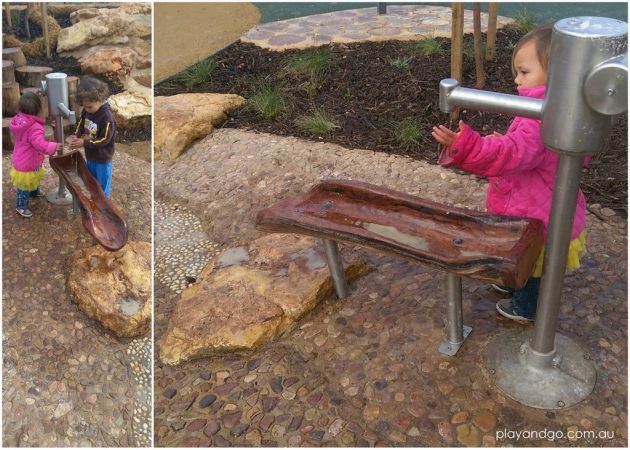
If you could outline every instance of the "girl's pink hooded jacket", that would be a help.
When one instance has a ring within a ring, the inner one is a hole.
[[[559,155],[544,147],[540,134],[540,121],[530,118],[516,117],[510,125],[506,134],[500,137],[490,136],[483,137],[466,125],[454,143],[443,150],[438,161],[443,166],[453,165],[471,173],[489,178],[489,185],[486,202],[487,211],[492,214],[507,216],[516,216],[539,219],[544,223],[544,232],[546,240],[555,177]],[[576,239],[585,226],[585,197],[580,189],[573,222],[572,239]],[[543,98],[545,94],[545,85],[532,88],[518,88],[519,95],[536,98]]]
[[[20,112],[12,118],[9,124],[9,129],[15,137],[15,144],[13,152],[13,166],[15,170],[22,172],[30,172],[39,168],[43,163],[46,154],[50,155],[54,154],[58,144],[54,142],[50,142],[45,140],[44,128],[45,120],[39,117]]]

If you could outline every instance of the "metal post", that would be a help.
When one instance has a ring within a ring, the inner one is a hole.
[[[541,119],[541,137],[545,146],[560,154],[555,180],[545,252],[545,260],[534,329],[516,333],[508,332],[498,336],[487,346],[490,350],[486,355],[486,367],[497,387],[514,400],[526,405],[543,409],[558,409],[572,406],[586,398],[593,391],[597,372],[588,354],[568,338],[556,333],[556,328],[573,222],[579,190],[579,183],[584,155],[599,153],[607,144],[612,124],[611,116],[627,110],[627,23],[613,19],[588,16],[563,19],[554,25],[551,43],[551,54],[545,101],[530,99],[528,103],[515,96],[500,97],[493,93],[460,88],[455,80],[443,80],[440,84],[440,109],[449,113],[456,105]]]
[[[530,348],[540,353],[548,353],[554,350],[554,338],[560,303],[573,222],[578,194],[580,178],[584,157],[579,154],[573,156],[561,155],[558,165],[555,181],[548,231],[548,236],[545,248],[545,258],[535,322],[535,334]]]
[[[338,298],[344,298],[348,296],[349,292],[344,270],[341,256],[336,242],[328,239],[323,239],[329,270],[333,281],[336,293]]]
[[[463,344],[465,339],[471,331],[471,327],[463,325],[462,290],[462,279],[460,276],[446,272],[445,286],[447,295],[447,314],[445,334],[445,340],[439,346],[438,351],[449,356],[454,356]]]

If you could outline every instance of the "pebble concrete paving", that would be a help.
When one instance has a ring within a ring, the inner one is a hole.
[[[127,340],[120,340],[77,308],[66,289],[67,259],[73,252],[96,244],[83,228],[78,216],[69,218],[66,213],[68,207],[53,206],[43,198],[31,200],[32,219],[24,219],[15,212],[15,192],[10,181],[11,153],[3,154],[3,299],[3,446],[8,447],[130,447],[151,445],[151,377],[151,336]],[[151,167],[149,162],[130,156],[122,151],[124,145],[119,144],[114,160],[112,190],[112,198],[128,222],[130,241],[151,241]],[[58,188],[58,178],[46,160],[47,175],[41,187],[45,193]]]
[[[579,405],[563,410],[549,411],[532,409],[507,398],[491,384],[483,362],[490,341],[498,334],[528,327],[500,317],[494,310],[499,297],[486,284],[464,279],[464,322],[474,329],[456,357],[445,357],[436,351],[443,337],[445,310],[444,275],[413,262],[357,248],[376,268],[351,286],[351,295],[345,299],[328,298],[279,339],[249,353],[221,355],[173,367],[163,366],[155,359],[155,446],[547,446],[627,446],[627,222],[607,209],[593,204],[587,216],[588,252],[579,271],[565,279],[558,329],[587,351],[598,369],[595,391]],[[486,180],[400,156],[233,129],[221,129],[190,147],[176,162],[155,162],[156,218],[155,336],[158,341],[183,287],[194,281],[205,263],[223,250],[258,237],[253,221],[257,210],[285,197],[305,191],[320,179],[337,178],[365,181],[452,205],[483,210]],[[513,432],[557,430],[565,435],[552,440],[517,437]],[[190,241],[167,238],[176,236],[191,233]]]

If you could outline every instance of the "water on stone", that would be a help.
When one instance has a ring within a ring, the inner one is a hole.
[[[127,316],[132,316],[139,311],[141,306],[140,302],[133,298],[124,298],[120,304],[120,308],[123,314]]]
[[[219,267],[225,267],[233,265],[237,265],[249,260],[249,254],[246,247],[240,247],[230,248],[223,253],[219,259]]]

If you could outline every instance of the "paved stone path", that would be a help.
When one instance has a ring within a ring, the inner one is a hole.
[[[538,411],[511,401],[489,384],[483,362],[488,343],[499,333],[520,330],[524,326],[499,317],[494,310],[498,295],[481,283],[464,279],[464,323],[474,326],[473,331],[455,359],[440,355],[436,350],[443,337],[444,317],[443,274],[408,261],[356,248],[378,268],[351,288],[352,294],[344,300],[328,299],[281,338],[252,353],[226,355],[172,367],[155,364],[155,443],[159,446],[447,446],[462,445],[627,446],[627,223],[614,215],[603,222],[590,212],[587,216],[589,252],[580,271],[566,279],[558,329],[588,351],[597,366],[598,377],[594,393],[576,407],[563,411]],[[322,178],[348,178],[372,182],[440,202],[482,209],[486,181],[408,158],[239,130],[221,129],[194,145],[175,162],[156,162],[155,185],[158,207],[155,223],[157,236],[193,231],[202,253],[198,259],[190,256],[190,247],[157,243],[157,261],[164,269],[156,274],[156,340],[164,333],[170,312],[178,299],[182,276],[196,277],[201,262],[213,256],[221,247],[245,242],[259,235],[252,226],[258,208],[304,190]],[[555,441],[497,440],[497,431],[547,430],[608,432],[614,439],[583,438],[572,442],[566,437]]]
[[[120,341],[75,306],[66,290],[67,259],[75,250],[96,245],[83,228],[78,217],[68,218],[66,214],[67,207],[56,207],[41,199],[31,200],[33,218],[25,219],[17,215],[14,209],[15,193],[8,178],[12,154],[3,154],[3,161],[3,404],[3,446],[104,447],[148,446],[151,442],[151,336],[139,339]],[[151,241],[151,181],[150,164],[118,150],[114,160],[112,198],[128,220],[130,240]],[[48,172],[42,187],[45,193],[58,187],[58,178],[46,163]]]
[[[376,7],[339,11],[302,17],[258,25],[241,37],[241,41],[253,43],[261,47],[273,50],[300,49],[332,43],[349,43],[365,41],[402,40],[414,40],[424,37],[451,37],[452,12],[450,7],[421,5],[403,6],[388,5],[386,15],[377,15]],[[472,10],[464,10],[464,33],[473,33],[473,17]],[[502,27],[514,20],[500,15],[497,20],[497,27]],[[482,32],[487,31],[488,14],[481,13]]]

